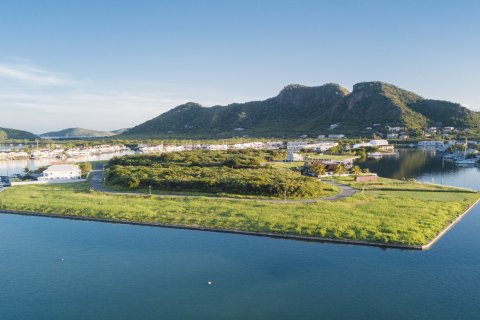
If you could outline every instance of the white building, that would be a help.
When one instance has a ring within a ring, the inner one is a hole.
[[[302,141],[288,141],[287,144],[287,151],[294,152],[301,150],[304,146],[308,145],[308,142]]]
[[[204,145],[201,147],[205,150],[228,150],[228,145],[224,144],[211,144],[209,145]]]
[[[345,138],[345,135],[343,134],[330,134],[329,133],[328,138],[333,139],[340,139]]]
[[[282,141],[271,141],[266,143],[266,148],[270,150],[278,149],[283,148],[284,144]]]
[[[289,152],[285,161],[288,162],[303,161],[303,156],[299,154],[293,152]]]
[[[419,141],[418,143],[418,147],[421,148],[442,148],[444,147],[444,142],[442,141]]]
[[[403,128],[398,126],[392,127],[389,126],[388,129],[389,132],[399,132],[403,130]]]
[[[358,149],[368,147],[372,147],[374,146],[370,143],[365,142],[361,142],[361,143],[354,144],[352,147],[352,149]]]
[[[65,164],[63,165],[53,165],[48,168],[43,172],[42,176],[38,178],[39,181],[60,180],[64,180],[81,179],[81,171],[77,165],[71,164]]]
[[[370,143],[373,147],[377,147],[388,146],[389,144],[387,140],[379,139],[375,139],[377,140],[373,140],[369,141],[369,145]]]

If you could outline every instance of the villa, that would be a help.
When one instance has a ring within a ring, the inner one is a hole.
[[[53,165],[48,168],[43,172],[42,176],[38,178],[39,181],[62,180],[70,180],[81,179],[81,171],[77,165],[73,164],[63,164],[61,165]]]
[[[289,152],[287,156],[286,162],[290,162],[303,161],[303,156],[299,154],[293,152]]]

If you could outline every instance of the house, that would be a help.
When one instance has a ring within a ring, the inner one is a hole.
[[[318,135],[317,139],[318,138],[319,139],[323,139],[327,137],[324,135]]]
[[[364,142],[360,143],[358,143],[353,145],[352,148],[353,149],[358,149],[368,147],[372,147],[372,144]]]
[[[53,165],[49,167],[43,172],[41,177],[38,178],[39,181],[60,180],[64,180],[79,179],[81,178],[81,171],[77,165],[73,164],[65,164],[61,165]]]
[[[293,152],[289,152],[285,161],[288,162],[303,161],[303,156],[299,154]]]
[[[399,132],[403,130],[403,128],[398,126],[392,127],[389,126],[388,129],[389,132]]]
[[[388,134],[387,135],[387,139],[395,139],[399,137],[400,136],[396,133],[390,133]]]
[[[207,150],[228,150],[228,145],[224,144],[212,144],[208,145],[204,145],[203,144],[202,149]]]
[[[373,146],[374,147],[379,147],[388,146],[389,144],[387,140],[380,139],[377,139],[369,141],[369,144]]]
[[[288,141],[287,144],[287,151],[294,152],[301,150],[304,146],[305,146],[309,143],[302,141]]]
[[[329,134],[328,137],[330,139],[340,139],[345,138],[345,135],[343,134]]]
[[[381,139],[377,139],[369,141],[369,145],[370,144],[374,147],[378,148],[380,150],[385,152],[389,152],[394,150],[394,146],[393,145],[389,145],[389,143],[387,140]]]
[[[270,150],[283,148],[284,144],[282,141],[271,141],[266,143],[266,148]]]
[[[376,174],[371,174],[367,175],[360,175],[355,177],[355,182],[361,182],[376,181],[378,177]]]
[[[444,127],[443,130],[443,132],[451,132],[455,131],[455,128],[453,127]]]

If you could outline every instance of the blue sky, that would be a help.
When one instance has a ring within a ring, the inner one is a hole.
[[[480,1],[390,1],[386,0],[274,1],[154,1],[138,0],[111,1],[107,0],[43,1],[1,0],[0,5],[0,126],[25,129],[36,133],[76,126],[102,130],[108,130],[133,126],[160,114],[181,103],[192,101],[208,106],[268,98],[275,95],[287,84],[320,85],[329,82],[336,82],[351,90],[353,83],[375,80],[386,81],[428,97],[458,102],[475,109],[480,109],[480,19]]]

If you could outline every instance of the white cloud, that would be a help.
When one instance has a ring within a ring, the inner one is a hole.
[[[64,74],[54,72],[27,64],[0,64],[0,77],[5,79],[12,80],[26,84],[34,85],[39,86],[62,86],[71,85],[75,83],[70,77]]]
[[[197,101],[207,105],[223,104],[229,101],[243,101],[238,97],[219,93],[218,90],[196,86],[188,86],[171,83],[163,83],[122,82],[122,80],[113,80],[107,83],[101,83],[90,81],[80,81],[70,76],[35,66],[27,59],[22,58],[8,57],[8,63],[0,61],[0,127],[11,127],[39,133],[63,129],[69,127],[81,127],[100,130],[110,130],[134,126],[159,115],[173,107],[188,101]]]
[[[114,90],[68,89],[49,91],[44,90],[28,92],[18,89],[8,90],[0,88],[0,127],[4,126],[17,128],[31,131],[38,133],[70,127],[82,127],[101,130],[110,130],[133,126],[141,123],[166,111],[170,108],[182,102],[177,100],[168,98],[161,94],[154,94],[146,92],[112,91]]]

